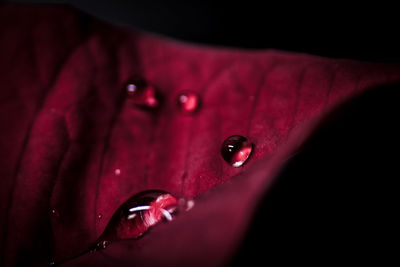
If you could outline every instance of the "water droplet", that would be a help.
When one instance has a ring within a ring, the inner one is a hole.
[[[115,169],[114,174],[115,172],[115,175],[119,176],[121,174],[121,170],[119,169]]]
[[[194,206],[195,203],[194,200],[188,200],[186,204],[186,211],[187,211],[191,210]]]
[[[135,93],[137,89],[137,86],[135,84],[131,83],[129,83],[126,87],[128,95],[132,95],[132,97]]]
[[[124,239],[137,238],[141,236],[152,226],[160,222],[164,219],[168,221],[172,220],[174,212],[177,210],[178,200],[170,194],[163,191],[155,190],[147,191],[138,194],[129,199],[123,204],[120,207],[113,216],[105,230],[99,239],[97,245],[106,240],[108,241],[106,242]],[[99,248],[96,244],[96,248],[99,249]]]
[[[97,216],[98,219],[102,219],[103,216],[100,212]]]
[[[90,248],[86,253],[93,253],[100,250],[106,249],[111,243],[110,241],[103,239],[102,239],[99,241],[91,247]],[[84,254],[83,252],[82,255]]]
[[[131,82],[126,85],[126,92],[132,103],[141,107],[154,108],[158,107],[160,103],[158,95],[154,87],[141,80]]]
[[[195,203],[193,199],[189,199],[181,198],[179,200],[179,205],[180,209],[185,210],[183,211],[188,211],[192,209],[193,208]]]
[[[79,257],[88,253],[93,253],[105,249],[114,241],[125,239],[139,238],[141,236],[152,226],[164,220],[169,221],[173,219],[173,217],[180,207],[176,198],[167,192],[159,190],[148,190],[135,195],[122,204],[114,214],[106,228],[96,242],[86,250],[76,255],[54,263],[54,265],[64,263],[68,261]],[[99,214],[98,217],[103,215]]]
[[[56,208],[52,208],[50,211],[51,216],[54,218],[58,219],[60,218],[60,214],[58,210]]]
[[[250,155],[252,151],[252,145],[247,138],[239,135],[234,135],[227,138],[223,143],[221,149],[221,153],[224,160],[234,167],[240,167],[246,162]]]
[[[110,242],[106,240],[104,240],[102,241],[97,244],[98,248],[103,249],[107,248],[110,244]]]
[[[56,265],[54,261],[53,261],[49,263],[49,266],[55,266]]]
[[[200,97],[195,93],[189,92],[185,92],[187,93],[183,93],[178,96],[178,104],[182,111],[189,113],[192,113],[198,110],[200,103]]]

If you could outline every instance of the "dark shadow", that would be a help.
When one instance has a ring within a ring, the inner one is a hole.
[[[290,160],[274,186],[265,196],[254,217],[252,224],[244,242],[238,253],[233,265],[238,266],[248,261],[267,265],[273,262],[315,263],[323,266],[328,263],[362,263],[379,264],[392,262],[396,258],[394,233],[398,230],[399,221],[397,217],[399,198],[398,182],[399,174],[398,153],[399,149],[398,140],[400,133],[398,128],[399,114],[400,85],[391,85],[373,90],[346,104],[331,114],[320,126],[303,148],[301,153]]]
[[[381,61],[400,62],[400,40],[397,36],[399,21],[397,6],[378,3],[353,7],[349,4],[335,3],[312,4],[289,2],[281,3],[269,1],[169,1],[157,0],[136,1],[116,0],[11,0],[5,0],[10,3],[68,3],[93,15],[117,24],[157,33],[190,42],[214,45],[254,49],[264,49],[268,48],[309,53],[328,57],[341,58],[348,58],[371,61]]]

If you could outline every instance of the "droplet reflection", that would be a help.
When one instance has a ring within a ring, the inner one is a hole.
[[[221,153],[224,160],[234,167],[239,167],[243,165],[248,159],[252,151],[253,147],[247,138],[239,135],[234,135],[227,138],[223,143],[221,149]]]
[[[189,92],[185,92],[187,93],[181,93],[178,97],[178,104],[181,110],[187,113],[193,113],[197,111],[200,105],[200,97],[195,93]]]
[[[151,108],[156,108],[159,106],[160,102],[158,94],[155,88],[151,85],[141,80],[131,82],[126,85],[126,92],[131,102],[138,106],[142,107]]]
[[[58,261],[53,265],[63,263],[87,253],[93,253],[100,250],[106,249],[112,242],[124,239],[135,239],[140,237],[156,224],[162,221],[172,221],[174,216],[180,211],[186,211],[190,209],[194,206],[194,200],[189,200],[179,199],[179,200],[167,192],[159,190],[148,190],[135,195],[122,204],[114,214],[109,223],[102,234],[92,246],[85,251],[73,257],[60,261]],[[96,217],[100,218],[103,216],[100,212]]]

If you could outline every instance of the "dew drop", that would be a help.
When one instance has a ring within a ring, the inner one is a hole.
[[[129,83],[126,87],[128,95],[133,96],[135,93],[137,89],[137,86],[135,84],[131,83]]]
[[[239,135],[234,135],[227,138],[223,143],[221,149],[221,153],[224,160],[234,167],[240,167],[246,162],[250,155],[252,151],[253,147],[247,138]]]
[[[102,219],[103,216],[100,212],[97,216],[97,217],[99,220]]]
[[[108,247],[110,244],[110,242],[106,240],[104,240],[100,242],[96,245],[101,249],[104,249]]]
[[[59,219],[60,218],[60,214],[58,210],[56,208],[52,208],[50,211],[51,216],[56,219]]]
[[[193,199],[189,199],[181,198],[179,200],[179,206],[181,210],[187,211],[191,210],[194,206],[195,203]]]
[[[140,80],[138,81],[131,82],[126,85],[126,92],[131,102],[138,106],[150,108],[154,108],[158,107],[160,103],[158,95],[154,87],[155,86],[150,85],[143,81]]]
[[[114,214],[104,231],[94,244],[84,251],[79,254],[69,258],[61,260],[53,264],[61,264],[81,256],[88,253],[93,253],[107,248],[114,241],[125,239],[135,239],[141,237],[150,228],[156,224],[164,220],[167,221],[173,220],[173,216],[177,213],[180,208],[177,198],[164,191],[158,190],[148,190],[135,195],[122,204]]]
[[[191,210],[194,206],[195,203],[194,200],[188,200],[186,206],[186,211],[187,211]]]
[[[106,240],[111,242],[116,240],[137,238],[141,236],[152,226],[164,220],[169,221],[173,219],[173,213],[177,210],[178,200],[170,194],[166,192],[157,190],[153,190],[149,191],[145,191],[134,196],[129,199],[123,204],[120,207],[115,213],[97,243],[98,244]]]
[[[116,168],[114,172],[115,174],[115,175],[119,176],[121,173],[121,171],[118,167],[117,170]]]
[[[88,251],[88,253],[93,253],[100,250],[106,249],[111,243],[110,241],[103,239],[102,239],[96,243],[92,246],[90,248]]]
[[[178,104],[181,110],[187,113],[193,113],[197,111],[199,107],[200,103],[200,97],[195,93],[189,92],[185,92],[187,93],[181,93],[178,97]]]

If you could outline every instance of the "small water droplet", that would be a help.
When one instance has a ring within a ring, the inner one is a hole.
[[[154,87],[141,80],[131,82],[126,85],[126,92],[132,103],[141,107],[154,108],[158,107],[160,103],[158,95]]]
[[[126,88],[127,90],[128,95],[132,95],[136,92],[137,88],[137,86],[135,84],[129,83]]]
[[[223,143],[221,149],[221,153],[224,160],[234,167],[240,167],[246,162],[250,155],[252,151],[253,146],[252,145],[247,138],[239,135],[234,135],[227,138]]]
[[[107,248],[110,244],[110,242],[106,240],[104,240],[98,243],[98,247],[101,249],[103,249]]]
[[[121,173],[121,171],[118,167],[117,170],[116,168],[114,172],[115,174],[115,175],[119,176]]]
[[[97,216],[98,219],[102,219],[103,216],[100,212]]]
[[[52,208],[50,211],[51,216],[54,218],[58,219],[60,218],[60,214],[58,210],[56,208]]]
[[[179,206],[181,210],[187,211],[191,210],[194,206],[195,203],[193,199],[189,199],[181,198],[179,200]]]
[[[55,266],[56,265],[54,261],[53,261],[49,263],[49,266]]]
[[[186,211],[187,211],[191,210],[194,206],[195,204],[194,200],[188,200],[186,206]]]
[[[195,93],[189,92],[185,92],[187,93],[181,93],[178,97],[178,104],[182,111],[183,111],[187,113],[192,113],[198,110],[200,103],[200,97]]]

